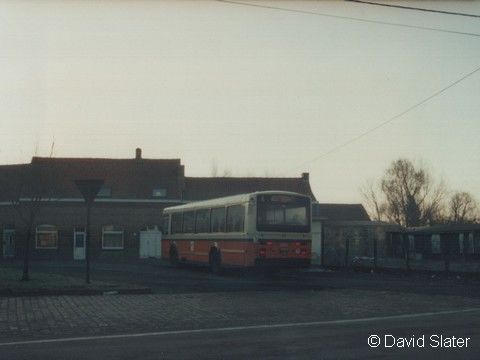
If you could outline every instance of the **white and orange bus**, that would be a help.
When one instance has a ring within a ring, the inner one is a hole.
[[[183,262],[209,265],[214,273],[222,267],[282,266],[289,267],[306,267],[310,266],[311,248],[311,199],[307,196],[298,193],[279,191],[263,191],[202,201],[166,208],[163,212],[163,227],[162,250],[163,258],[174,264]]]

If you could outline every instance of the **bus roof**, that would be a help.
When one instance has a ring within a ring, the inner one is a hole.
[[[239,204],[244,203],[249,201],[252,196],[263,195],[276,194],[293,195],[303,197],[310,197],[303,194],[293,192],[283,191],[260,191],[258,192],[241,194],[201,201],[197,201],[182,205],[179,205],[165,208],[162,212],[167,213],[178,211],[182,211],[199,208],[203,208],[218,207],[228,205]]]

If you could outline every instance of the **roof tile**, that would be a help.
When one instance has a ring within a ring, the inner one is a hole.
[[[310,187],[309,181],[302,177],[298,178],[278,178],[256,177],[185,177],[185,187],[184,200],[191,201],[200,200],[204,200],[233,195],[245,193],[250,193],[258,191],[274,190],[294,192],[310,196],[314,202],[315,197]]]

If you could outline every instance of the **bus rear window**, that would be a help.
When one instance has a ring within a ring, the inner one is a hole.
[[[263,195],[258,197],[257,206],[257,231],[300,232],[310,232],[310,202],[308,198],[288,195],[275,195],[271,196],[267,195]]]

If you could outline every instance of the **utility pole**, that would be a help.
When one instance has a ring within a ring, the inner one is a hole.
[[[91,209],[93,202],[104,182],[104,180],[98,179],[84,179],[80,180],[74,180],[77,187],[82,194],[85,200],[87,213],[86,226],[85,252],[86,268],[86,283],[90,285],[90,221]]]

